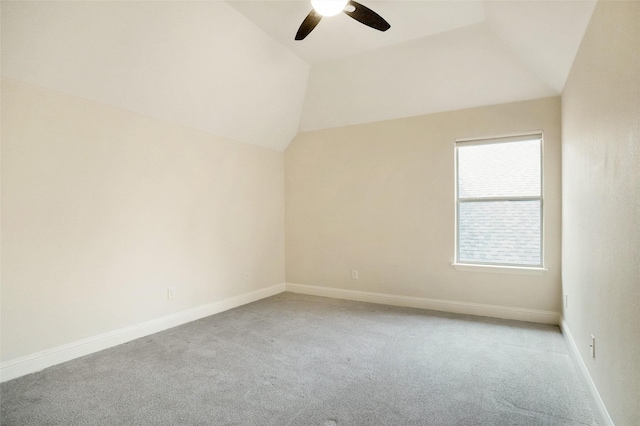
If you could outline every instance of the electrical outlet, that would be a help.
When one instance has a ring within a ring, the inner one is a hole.
[[[354,269],[352,269],[351,274],[351,278],[354,280],[358,280],[359,278],[359,271]]]
[[[173,299],[175,296],[175,288],[173,287],[168,287],[167,290],[167,299]]]
[[[595,358],[596,354],[596,345],[595,338],[592,334],[591,336],[591,342],[590,346],[591,352],[592,357]]]

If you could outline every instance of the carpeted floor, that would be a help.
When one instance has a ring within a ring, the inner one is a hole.
[[[24,425],[356,425],[598,425],[589,397],[578,377],[558,327],[433,312],[285,293],[1,384],[1,425]]]

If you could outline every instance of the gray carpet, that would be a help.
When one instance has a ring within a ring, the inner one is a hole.
[[[578,377],[558,327],[450,314],[285,293],[119,346],[1,384],[1,426],[20,425],[400,425],[598,425],[589,398]]]

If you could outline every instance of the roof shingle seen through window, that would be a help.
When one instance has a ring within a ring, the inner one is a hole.
[[[458,262],[507,264],[533,266],[541,265],[541,200],[513,201],[476,201],[460,202],[458,214],[458,243],[459,247]],[[540,140],[468,146],[458,148],[458,190],[460,198],[470,198],[540,196],[541,177]]]
[[[493,144],[464,146],[458,148],[458,192],[460,198],[510,197],[527,196],[539,196],[541,184],[540,173],[540,139],[535,140]]]

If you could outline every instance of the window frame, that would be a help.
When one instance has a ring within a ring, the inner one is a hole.
[[[544,258],[545,248],[544,232],[545,228],[544,177],[544,133],[540,130],[535,131],[499,136],[476,138],[460,138],[454,139],[454,178],[455,218],[454,231],[455,235],[454,242],[454,261],[452,266],[461,271],[472,271],[539,275],[546,271]],[[460,261],[460,215],[459,211],[461,203],[480,202],[500,202],[503,201],[540,201],[540,263],[536,265],[493,262]],[[472,197],[460,198],[458,193],[459,183],[459,161],[458,148],[462,147],[534,140],[540,140],[540,196],[488,197]]]

